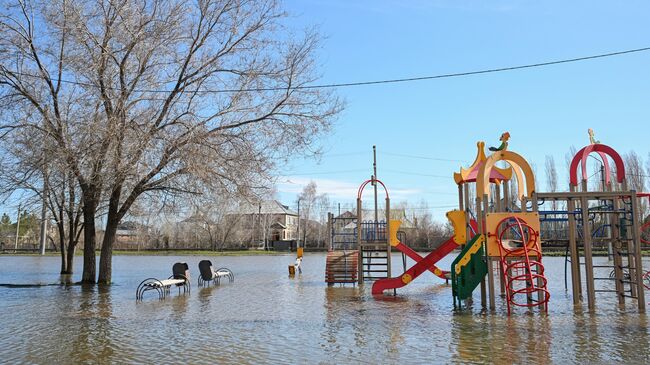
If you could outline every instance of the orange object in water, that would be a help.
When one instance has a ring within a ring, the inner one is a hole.
[[[303,249],[302,247],[298,247],[297,250],[297,258],[302,258],[303,256]]]

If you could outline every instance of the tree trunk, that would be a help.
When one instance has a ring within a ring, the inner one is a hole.
[[[112,252],[116,234],[117,228],[121,218],[119,215],[119,201],[121,194],[121,188],[117,187],[112,193],[109,202],[107,221],[105,229],[104,238],[102,244],[100,259],[99,277],[98,282],[100,284],[111,284],[112,268]]]
[[[96,256],[95,252],[96,246],[96,234],[95,219],[97,204],[93,191],[89,192],[84,192],[83,196],[84,200],[83,204],[84,228],[84,261],[82,279],[82,283],[91,284],[96,284]]]
[[[63,274],[68,274],[69,269],[68,268],[68,263],[65,250],[65,235],[64,222],[60,221],[61,222],[57,222],[57,226],[59,233],[59,241],[61,250],[61,268],[60,273]]]
[[[104,237],[102,244],[99,267],[99,275],[98,284],[111,284],[112,268],[112,255],[113,245],[115,241],[116,233],[119,220],[115,219],[113,216],[109,215],[106,226]]]

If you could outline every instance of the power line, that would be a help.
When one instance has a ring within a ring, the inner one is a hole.
[[[316,89],[359,86],[365,86],[382,84],[399,83],[467,76],[510,71],[548,66],[603,58],[617,56],[634,53],[649,51],[650,47],[639,48],[607,53],[574,58],[529,64],[488,69],[472,71],[425,76],[367,81],[335,83],[315,85],[293,86],[288,89],[295,90]],[[227,89],[219,90],[187,90],[187,92],[212,93],[260,92],[269,91],[280,91],[287,90],[287,87],[261,87],[259,88]],[[52,81],[82,86],[99,88],[99,85],[88,83],[63,79],[51,78]],[[142,89],[136,89],[133,91],[143,93],[168,93],[172,90]],[[14,74],[28,77],[41,78],[43,76],[19,72],[14,72]]]
[[[391,172],[396,173],[407,175],[421,176],[428,177],[450,179],[453,177],[450,175],[440,175],[428,174],[412,172],[403,171],[399,170],[387,169],[383,169],[383,171]]]
[[[367,169],[355,169],[353,170],[342,170],[334,171],[314,172],[306,172],[292,173],[289,175],[285,176],[312,175],[335,174],[340,173],[349,173],[367,171]]]
[[[383,152],[379,152],[380,154],[399,157],[418,159],[429,160],[437,161],[454,162],[459,162],[464,163],[467,161],[463,160],[455,159],[450,159],[434,157],[424,156],[405,154],[399,153]]]

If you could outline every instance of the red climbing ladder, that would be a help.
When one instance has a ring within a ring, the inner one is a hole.
[[[521,218],[512,216],[502,220],[497,227],[504,227],[497,233],[503,276],[505,280],[508,314],[510,314],[512,306],[525,307],[530,308],[540,306],[546,311],[550,295],[547,289],[547,280],[544,275],[544,267],[542,263],[542,256],[539,238],[539,234]],[[509,234],[519,235],[518,240],[506,240]],[[516,241],[521,245],[512,245]]]

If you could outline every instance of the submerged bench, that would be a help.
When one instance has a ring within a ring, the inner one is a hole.
[[[215,271],[210,260],[203,260],[198,263],[200,274],[198,280],[198,286],[208,286],[212,281],[215,285],[219,285],[222,278],[225,278],[232,282],[234,281],[234,275],[231,270],[225,268],[221,268]]]
[[[190,281],[189,266],[184,262],[174,263],[172,270],[173,274],[167,279],[148,278],[142,281],[138,286],[136,290],[136,300],[142,300],[145,292],[154,290],[158,293],[159,299],[163,299],[170,295],[172,286],[177,286],[180,295],[182,289],[184,294],[190,292]]]

